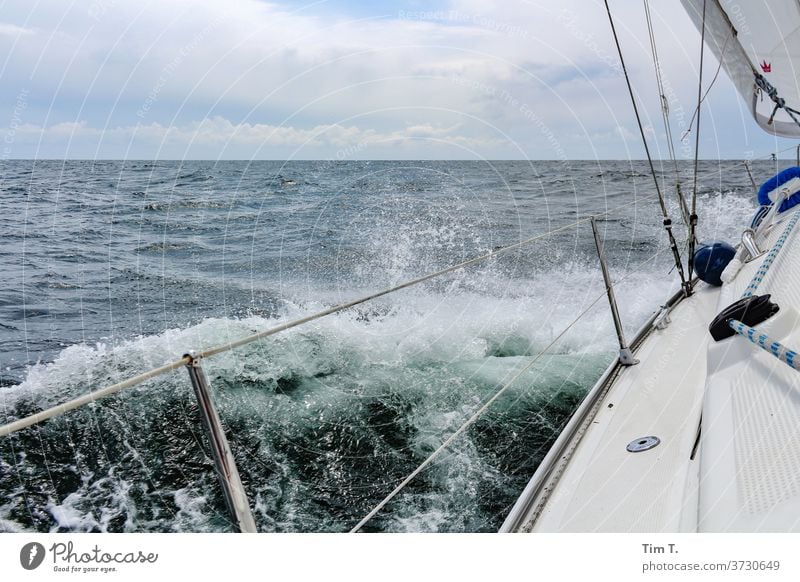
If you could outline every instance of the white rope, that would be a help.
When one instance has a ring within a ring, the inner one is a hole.
[[[32,415],[0,427],[0,437],[5,436],[67,412],[143,382],[149,379],[174,370],[186,365],[190,359],[186,357],[181,359],[130,378],[122,382],[95,391]]]
[[[690,222],[690,214],[682,188],[677,157],[675,151],[673,134],[671,129],[669,101],[665,93],[662,77],[662,72],[650,10],[649,0],[644,0],[644,6],[650,42],[654,68],[661,105],[662,120],[666,134],[669,154],[673,165],[676,195],[684,224],[689,228]],[[689,273],[690,279],[693,274]]]
[[[800,369],[800,359],[797,352],[772,339],[762,332],[735,319],[729,319],[728,323],[729,327],[756,346],[769,353],[796,370]],[[759,267],[748,286],[742,295],[742,299],[753,296],[766,276],[770,268],[793,231],[800,217],[800,210],[797,210],[788,222],[780,236]],[[783,203],[783,198],[779,198],[773,205],[773,209],[778,207]]]
[[[730,319],[727,324],[738,334],[749,341],[754,345],[769,353],[795,370],[800,370],[800,359],[797,352],[788,348],[779,342],[771,339],[770,337],[754,328],[734,319]]]

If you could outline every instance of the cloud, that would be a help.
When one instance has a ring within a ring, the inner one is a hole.
[[[29,28],[24,27],[11,24],[5,23],[0,22],[0,35],[15,37],[22,35],[29,35],[34,34],[34,30]]]
[[[0,29],[0,51],[7,55],[0,87],[0,127],[27,124],[40,127],[41,144],[27,142],[17,136],[7,155],[30,157],[36,155],[167,155],[240,156],[336,156],[339,149],[376,135],[388,143],[379,154],[418,157],[458,154],[452,148],[462,147],[464,157],[641,157],[641,147],[625,140],[593,142],[592,135],[620,135],[615,128],[636,129],[602,3],[571,0],[559,2],[451,0],[435,10],[387,10],[385,2],[371,15],[366,4],[356,16],[347,12],[348,2],[304,5],[246,0],[173,0],[95,0],[86,4],[42,1],[7,0]],[[678,6],[652,5],[672,111],[693,111],[699,38]],[[666,152],[641,3],[626,1],[617,9],[617,23],[646,126],[658,128],[655,152]],[[705,136],[728,147],[746,140],[753,127],[727,80],[720,79],[708,101],[730,124],[705,123]],[[26,108],[20,112],[17,102],[24,91]],[[67,140],[70,125],[82,126]],[[442,128],[456,128],[437,137]]]
[[[498,141],[456,134],[458,126],[442,127],[429,124],[413,125],[392,132],[382,132],[353,125],[323,124],[306,129],[265,124],[235,123],[220,116],[216,116],[180,126],[166,126],[156,122],[101,129],[89,125],[85,122],[63,122],[44,127],[32,124],[19,125],[15,130],[16,145],[23,148],[46,144],[42,157],[63,157],[94,158],[102,151],[127,152],[124,157],[146,157],[192,158],[210,151],[218,152],[218,158],[274,158],[276,152],[293,152],[292,158],[318,157],[320,151],[332,152],[333,159],[355,159],[389,157],[398,152],[412,151],[417,144],[427,142],[440,152],[462,150],[460,157],[478,157],[474,153],[478,148],[497,145]]]

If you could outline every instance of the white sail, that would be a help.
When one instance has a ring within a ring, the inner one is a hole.
[[[682,0],[685,9],[697,27],[701,30],[703,19],[703,6],[705,1],[705,41],[720,61],[747,103],[757,123],[768,132],[787,137],[800,137],[800,127],[785,109],[775,110],[775,103],[765,89],[758,84],[759,76],[775,89],[777,98],[784,100],[787,108],[800,111],[800,84],[797,77],[800,72],[800,4],[795,0],[749,0],[745,2],[737,0]],[[794,113],[795,117],[800,121],[800,115]]]

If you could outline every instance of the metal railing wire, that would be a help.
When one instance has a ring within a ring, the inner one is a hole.
[[[31,415],[0,426],[0,437],[6,436],[119,392],[180,368],[186,366],[202,412],[206,433],[211,443],[216,468],[234,524],[239,531],[255,532],[255,524],[217,413],[209,393],[209,384],[202,366],[203,359],[225,352],[384,296],[465,268],[589,222],[598,217],[606,216],[630,205],[626,203],[597,214],[581,218],[562,226],[456,264],[385,289],[273,327],[263,331],[196,352],[192,351],[173,361],[120,382],[97,390]],[[504,391],[526,371],[604,296],[605,292],[599,296],[566,327],[555,339],[496,393],[461,427],[440,445],[439,449],[403,481],[398,487],[351,530],[356,532],[410,481],[432,462],[434,458],[479,418]],[[637,199],[643,201],[656,197],[652,195]]]
[[[348,309],[375,299],[459,270],[519,248],[590,221],[595,217],[606,216],[630,205],[623,204],[601,213],[581,218],[562,226],[486,253],[465,261],[402,283],[375,293],[302,317],[244,337],[195,352],[193,357],[201,359],[220,354],[279,333]],[[0,427],[0,437],[5,436],[118,392],[189,364],[192,358],[187,354],[179,359],[150,370],[113,385],[95,391],[64,403]],[[651,199],[655,196],[641,198],[642,201]]]
[[[459,436],[482,416],[497,399],[505,392],[570,331],[576,323],[589,313],[592,309],[604,296],[608,297],[612,316],[620,345],[619,363],[623,366],[635,365],[639,360],[632,361],[632,356],[622,333],[621,323],[613,293],[609,296],[608,291],[615,285],[619,285],[630,277],[634,272],[629,273],[613,283],[609,279],[605,279],[607,272],[605,268],[604,277],[606,285],[606,289],[592,300],[575,318],[562,329],[550,343],[533,356],[531,360],[517,372],[506,382],[474,413],[416,468],[410,473],[378,504],[355,526],[349,532],[354,533],[358,531],[368,522],[412,480],[420,473]],[[604,254],[600,246],[598,253],[602,265],[606,264]],[[654,258],[668,251],[668,247],[660,250],[653,255]],[[593,216],[589,219],[594,222]]]

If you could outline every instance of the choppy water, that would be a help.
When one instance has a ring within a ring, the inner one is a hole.
[[[402,281],[571,222],[577,217],[619,207],[601,226],[612,272],[629,334],[677,287],[646,164],[639,162],[108,162],[4,161],[0,194],[0,423],[12,420],[178,357],[190,349],[214,345]],[[585,223],[507,255],[208,360],[207,366],[216,399],[261,531],[341,531],[349,529],[486,400],[513,371],[526,364],[604,291],[589,227]],[[0,441],[0,531],[224,531],[230,529],[186,373],[179,371]],[[612,358],[615,334],[602,299],[456,443],[368,525],[367,531],[495,531],[577,403]],[[738,162],[702,163],[699,209],[701,238],[735,240],[755,208],[752,186]],[[755,164],[757,179],[771,177],[776,164]],[[673,190],[668,186],[669,205],[678,222]]]

